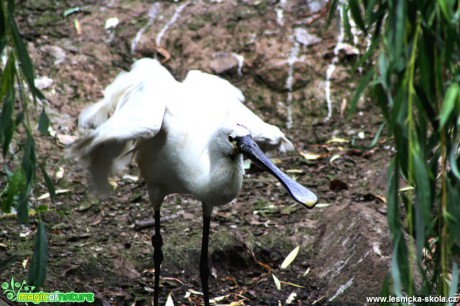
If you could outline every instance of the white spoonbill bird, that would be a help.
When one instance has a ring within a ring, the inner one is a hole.
[[[96,128],[89,134],[76,142],[72,149],[73,153],[87,166],[92,175],[96,192],[104,192],[109,189],[108,176],[133,156],[147,185],[150,200],[154,208],[155,232],[153,236],[155,278],[154,305],[158,305],[160,268],[163,257],[161,249],[163,243],[160,231],[160,209],[165,196],[174,193],[189,194],[202,202],[203,212],[203,232],[200,262],[200,275],[205,305],[209,305],[208,276],[208,244],[211,214],[214,206],[226,204],[236,198],[241,189],[244,171],[243,166],[243,155],[277,178],[295,200],[310,209],[318,202],[316,195],[287,176],[266,157],[256,143],[265,150],[277,148],[282,151],[293,150],[293,145],[277,127],[267,124],[243,105],[244,96],[240,90],[221,78],[195,70],[189,71],[184,81],[179,83],[156,59],[143,58],[135,62],[129,72],[122,72],[105,90],[103,99],[83,110],[79,118],[79,126]]]

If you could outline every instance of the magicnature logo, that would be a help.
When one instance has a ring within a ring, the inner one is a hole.
[[[21,282],[17,281],[16,282],[12,276],[11,281],[2,283],[3,295],[9,300],[13,302],[27,302],[37,304],[45,302],[48,303],[67,303],[65,302],[74,303],[87,302],[91,303],[94,302],[94,293],[86,292],[62,292],[58,291],[50,292],[34,292],[35,286],[29,286],[25,280]]]

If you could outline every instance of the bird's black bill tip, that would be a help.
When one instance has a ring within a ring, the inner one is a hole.
[[[316,204],[318,200],[317,196],[311,191],[293,180],[272,163],[268,157],[264,154],[250,136],[244,136],[235,138],[238,149],[243,155],[251,160],[260,167],[273,175],[286,189],[293,199],[308,208],[313,208]]]

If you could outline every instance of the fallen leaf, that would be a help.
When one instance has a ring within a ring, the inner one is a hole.
[[[28,261],[28,258],[27,258],[23,260],[22,263],[23,268],[26,269]]]
[[[338,154],[334,154],[336,155],[333,155],[329,161],[330,164],[334,164],[332,163],[337,159],[341,157],[342,156]]]
[[[289,169],[285,171],[286,173],[293,174],[303,174],[305,171],[301,169]]]
[[[109,184],[113,189],[114,191],[118,186],[118,184],[115,179],[110,179],[108,180]]]
[[[74,20],[74,25],[76,32],[77,35],[81,35],[82,33],[82,31],[80,23],[76,17]]]
[[[159,47],[155,47],[156,52],[159,52],[157,53],[161,55],[165,58],[161,61],[163,64],[166,63],[171,57],[171,56],[170,52],[165,49],[166,48]]]
[[[214,298],[210,300],[210,303],[216,303],[222,301],[230,296],[231,295],[225,295],[223,296],[219,296]]]
[[[331,144],[329,143],[348,143],[349,141],[348,139],[335,137],[330,139],[325,143]]]
[[[154,289],[148,286],[144,286],[144,290],[149,293],[154,293]]]
[[[322,154],[315,153],[311,152],[307,152],[301,151],[299,153],[304,159],[309,160],[317,160],[322,158],[325,156]]]
[[[323,208],[328,207],[332,204],[326,203],[319,203],[315,205],[315,208]]]
[[[64,11],[63,16],[66,17],[70,15],[81,11],[81,8],[79,7],[73,7],[71,8],[70,8]]]
[[[177,279],[179,278],[167,277],[163,277],[161,278],[162,282],[164,282],[168,283],[168,285],[178,286],[177,284],[185,285],[184,284],[181,280]]]
[[[172,297],[172,293],[171,291],[168,295],[167,300],[165,306],[174,306],[174,303]]]
[[[186,294],[187,298],[191,294],[199,295],[203,295],[203,293],[192,289],[188,289],[187,293],[186,292]],[[189,295],[187,296],[187,294],[188,292],[189,293]]]
[[[130,175],[124,175],[122,178],[124,181],[136,182],[140,179],[139,178],[138,176]]]
[[[102,220],[102,218],[99,218],[94,221],[95,222],[90,223],[91,226],[95,226],[99,224]]]
[[[284,260],[281,265],[281,269],[285,269],[294,261],[297,256],[299,252],[300,248],[299,246],[296,246],[288,255]]]
[[[119,22],[119,19],[115,17],[111,17],[106,20],[104,28],[106,29],[104,30],[115,29]]]
[[[273,279],[275,283],[276,287],[278,291],[281,291],[281,283],[277,277],[273,274],[272,275]]]
[[[69,145],[77,140],[77,137],[75,136],[63,134],[57,134],[56,136],[58,141],[62,144],[67,145]]]
[[[60,189],[55,191],[56,195],[59,194],[70,192],[70,190],[68,189]],[[46,193],[42,195],[37,198],[37,200],[43,200],[50,197],[50,194],[48,193]]]
[[[281,281],[279,282],[283,284],[284,284],[298,288],[305,288],[304,286],[297,284],[289,282]]]
[[[297,296],[297,293],[293,292],[288,296],[288,298],[286,300],[286,304],[292,304]]]
[[[64,169],[63,167],[59,167],[57,171],[55,172],[55,176],[56,180],[59,180],[63,178],[64,174]]]
[[[342,98],[342,102],[340,108],[340,115],[343,116],[345,112],[347,105],[347,99],[344,98],[343,100]]]

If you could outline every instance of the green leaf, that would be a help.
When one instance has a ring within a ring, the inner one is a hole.
[[[367,88],[371,80],[375,73],[374,69],[371,69],[362,77],[355,91],[351,100],[350,105],[349,115],[353,114],[356,108],[357,102],[359,99],[365,88],[366,89]]]
[[[29,130],[26,128],[27,135],[28,137],[25,146],[22,160],[21,165],[22,169],[25,179],[25,187],[23,191],[19,197],[17,209],[18,222],[22,224],[28,223],[29,219],[28,212],[28,201],[31,190],[35,180],[36,165],[35,144],[34,140]]]
[[[341,15],[340,13],[342,19],[341,21],[341,25],[339,26],[343,27],[343,30],[345,34],[346,40],[351,41],[353,40],[353,36],[351,32],[351,27],[348,12],[347,14],[347,9],[344,5],[340,7],[341,11]]]
[[[42,111],[39,119],[38,128],[39,131],[42,136],[50,134],[49,133],[49,131],[50,121],[46,113],[45,108],[44,106],[42,109]]]
[[[460,171],[457,159],[459,158],[459,154],[458,156],[457,151],[460,146],[460,144],[457,142],[453,144],[449,155],[449,160],[452,168],[452,172],[459,181],[460,179]]]
[[[385,90],[388,90],[389,86],[388,78],[389,80],[388,73],[389,75],[388,66],[388,62],[384,53],[380,53],[378,57],[378,70],[380,77],[379,76],[379,81]]]
[[[387,198],[388,202],[387,209],[387,218],[389,229],[394,241],[400,236],[402,232],[402,228],[400,223],[399,212],[398,208],[399,208],[398,194],[399,186],[399,168],[395,157],[391,162],[388,169],[387,180]]]
[[[24,175],[21,168],[19,168],[8,178],[8,184],[5,191],[6,197],[1,203],[2,211],[7,213],[11,213],[11,207],[16,206],[18,199],[19,195],[22,193],[25,188],[26,184]]]
[[[339,0],[331,0],[331,4],[329,8],[327,23],[329,26],[336,13],[338,5],[339,5]]]
[[[27,184],[29,185],[33,184],[35,177],[36,166],[35,143],[34,139],[32,135],[28,129],[26,129],[27,134],[27,138],[25,146],[21,165],[25,175]]]
[[[374,51],[376,47],[380,43],[380,39],[378,37],[373,39],[372,40],[370,45],[367,49],[365,54],[359,58],[359,60],[353,65],[352,69],[353,73],[360,67],[373,55],[374,55]]]
[[[36,209],[37,212],[40,213],[45,213],[49,211],[49,206],[44,204],[43,205],[39,205]]]
[[[367,30],[364,24],[363,17],[362,19],[361,11],[358,0],[349,0],[349,8],[350,8],[353,19],[359,28],[366,34],[367,34]]]
[[[49,177],[45,168],[44,165],[40,165],[40,168],[44,177],[45,183],[46,185],[51,198],[52,202],[54,202],[56,197],[56,192],[55,187],[50,177]]]
[[[0,116],[0,140],[2,144],[2,150],[3,156],[6,156],[13,134],[15,129],[15,125],[13,119],[12,120],[14,110],[15,90],[14,86],[15,72],[15,64],[14,57],[10,52],[8,59],[5,69],[3,72],[1,80],[0,94],[2,105],[2,110]]]
[[[34,249],[34,253],[32,257],[31,264],[29,272],[29,276],[28,283],[38,288],[42,287],[44,283],[46,276],[46,270],[48,259],[48,245],[46,233],[46,229],[44,225],[43,221],[39,221],[36,235],[35,240]]]
[[[377,143],[379,139],[384,127],[385,127],[386,124],[384,123],[382,123],[379,128],[374,137],[372,141],[368,147],[369,148],[373,148]]]
[[[446,19],[446,20],[451,21],[452,9],[449,5],[447,0],[438,0],[437,3],[441,10],[441,11]]]
[[[374,7],[377,1],[378,0],[370,0],[366,2],[368,3],[364,3],[365,9],[365,23],[368,25],[370,25],[374,23],[378,20],[378,14],[374,13]]]
[[[18,195],[18,203],[16,208],[17,210],[17,215],[18,223],[23,224],[28,224],[29,222],[29,209],[28,200],[30,192],[30,190],[27,185],[26,183],[23,191],[19,194]]]
[[[398,65],[401,60],[404,60],[399,56],[402,56],[402,53],[405,49],[404,40],[406,33],[406,28],[405,19],[407,14],[406,5],[406,1],[402,0],[398,0],[396,5],[390,13],[393,16],[392,21],[395,23],[391,26],[393,27],[393,31],[391,31],[392,38],[389,53],[393,59],[395,65]]]
[[[3,5],[1,3],[0,6],[0,55],[2,54],[6,44],[6,26],[5,13],[3,9]],[[0,77],[1,79],[1,75]]]
[[[410,147],[414,164],[414,173],[416,186],[417,200],[418,204],[421,205],[424,221],[428,223],[430,218],[431,210],[432,197],[431,190],[431,184],[430,179],[429,170],[423,156],[421,156],[421,152],[417,152],[414,147]]]
[[[447,208],[450,218],[447,219],[447,223],[453,239],[458,244],[460,244],[460,205],[457,204],[460,203],[460,185],[459,181],[448,177],[447,182],[447,191],[449,200],[447,204]]]
[[[0,117],[0,135],[1,135],[0,139],[2,142],[2,152],[4,157],[7,155],[11,141],[12,140],[15,128],[14,122],[12,118],[14,107],[14,101],[8,96],[4,98],[2,110]]]
[[[398,246],[400,245],[400,238],[401,234],[395,239],[397,240],[393,239],[394,246],[391,263],[391,271],[393,282],[394,291],[397,296],[402,296],[402,288],[401,275],[400,268],[398,260],[399,256]]]
[[[8,13],[8,19],[15,50],[17,54],[18,58],[18,62],[22,72],[29,87],[34,97],[44,100],[45,98],[41,92],[35,87],[34,80],[34,71],[33,66],[25,45],[22,39],[13,15],[14,7],[14,1],[9,0],[8,3],[9,8]]]
[[[444,98],[443,104],[441,110],[439,117],[440,121],[440,128],[444,127],[448,120],[457,103],[460,103],[459,95],[460,91],[460,87],[458,83],[452,83],[449,87]]]

